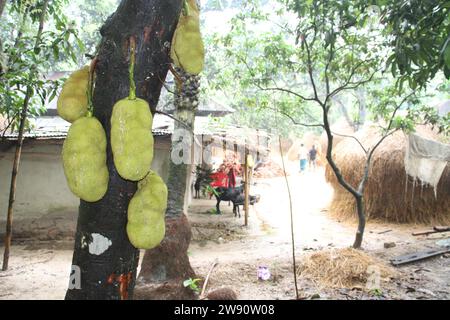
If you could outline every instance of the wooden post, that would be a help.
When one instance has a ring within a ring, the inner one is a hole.
[[[249,201],[249,179],[248,160],[248,150],[246,147],[245,152],[244,172],[244,178],[245,182],[244,187],[244,202],[245,220],[245,226],[248,226],[248,221]]]

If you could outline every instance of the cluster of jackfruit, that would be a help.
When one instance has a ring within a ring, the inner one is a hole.
[[[138,181],[143,179],[149,172],[153,157],[153,148],[154,142],[152,132],[152,124],[153,120],[148,103],[144,100],[138,98],[134,99],[126,98],[119,101],[114,105],[111,120],[111,144],[115,167],[122,178],[133,181]]]
[[[88,102],[87,93],[89,82],[89,67],[87,66],[74,72],[67,80],[64,84],[61,92],[58,98],[57,105],[57,109],[58,113],[62,118],[71,123],[82,117],[86,116],[88,112]]]
[[[153,156],[153,144],[152,126],[153,118],[148,103],[143,99],[129,97],[119,101],[114,105],[111,120],[111,145],[115,167],[122,178],[133,181],[138,181],[138,190],[129,203],[127,233],[130,241],[136,248],[149,249],[157,246],[165,236],[165,222],[164,217],[167,205],[167,187],[159,176],[150,169]],[[103,198],[108,188],[109,174],[106,162],[107,137],[101,123],[89,113],[89,103],[87,95],[89,83],[89,68],[86,67],[73,73],[66,82],[58,99],[58,111],[61,117],[68,121],[73,122],[64,143],[62,153],[64,170],[69,187],[73,193],[85,201],[94,202]]]
[[[59,115],[64,119],[72,123],[63,146],[62,154],[64,171],[70,190],[81,199],[85,201],[94,202],[100,200],[105,194],[108,188],[109,174],[106,163],[106,152],[107,142],[105,132],[101,124],[95,117],[87,116],[89,101],[88,103],[87,93],[89,82],[89,67],[84,67],[71,75],[65,83],[58,99],[57,107]]]
[[[146,178],[139,182],[137,191],[131,200],[128,207],[128,218],[127,231],[128,237],[133,246],[140,249],[151,249],[159,245],[163,239],[165,234],[165,213],[167,206],[167,201],[168,191],[166,186],[162,179],[154,172],[150,171]]]
[[[173,36],[170,55],[175,65],[181,68],[187,72],[194,75],[198,74],[203,70],[205,53],[204,50],[204,46],[200,31],[199,10],[197,6],[196,0],[185,0],[186,10],[183,11],[179,18],[178,24]]]

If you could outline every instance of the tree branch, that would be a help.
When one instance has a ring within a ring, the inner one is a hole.
[[[319,99],[318,94],[317,88],[313,74],[313,71],[312,62],[310,49],[307,41],[305,37],[305,39],[304,42],[307,54],[307,60],[308,72],[312,87],[313,87],[314,95],[314,100],[317,101],[324,109],[324,103]]]
[[[261,85],[257,83],[256,85],[260,90],[265,91],[279,91],[291,94],[305,101],[316,101],[316,99],[314,98],[309,98],[295,92],[289,89],[282,88],[276,87],[262,87]]]
[[[347,138],[351,138],[355,140],[361,147],[363,150],[366,155],[368,151],[367,150],[360,141],[359,139],[358,139],[354,136],[342,134],[337,134],[339,133],[332,132],[333,135],[339,136]]]
[[[373,155],[376,150],[386,138],[390,136],[399,130],[398,128],[391,130],[392,128],[393,121],[397,112],[401,107],[408,99],[410,97],[416,93],[413,91],[402,99],[402,100],[395,108],[390,118],[387,129],[386,128],[387,133],[381,137],[381,139],[372,147],[368,153],[367,158],[366,165],[364,170],[364,174],[359,185],[358,190],[361,194],[363,194],[366,182],[367,182],[368,178],[371,161]]]
[[[307,127],[319,127],[323,128],[323,124],[309,124],[298,122],[290,115],[287,113],[276,108],[266,107],[268,109],[278,112],[282,115],[290,119],[294,125],[297,125]]]

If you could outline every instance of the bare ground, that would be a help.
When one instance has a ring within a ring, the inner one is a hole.
[[[257,179],[250,192],[261,194],[261,201],[250,209],[249,226],[243,226],[244,218],[235,218],[227,204],[221,203],[222,216],[211,213],[216,201],[207,199],[194,200],[189,211],[189,219],[192,225],[193,239],[189,251],[192,266],[200,277],[205,277],[212,263],[217,259],[219,263],[212,272],[208,288],[230,287],[238,293],[239,299],[295,299],[289,212],[289,203],[284,178]],[[63,299],[67,287],[72,255],[74,218],[71,214],[65,219],[50,217],[15,222],[20,226],[20,240],[15,242],[11,253],[10,270],[0,273],[0,299]],[[326,207],[332,196],[332,190],[324,181],[322,171],[300,175],[293,172],[289,177],[292,197],[297,261],[299,264],[307,253],[327,248],[343,248],[351,245],[356,227],[354,223],[332,220],[327,216]],[[304,277],[299,277],[298,285],[301,298],[343,299],[450,299],[450,258],[446,255],[397,268],[399,275],[387,282],[382,282],[377,295],[362,287],[332,289],[320,287]],[[388,263],[390,258],[403,254],[436,247],[436,239],[412,236],[411,232],[430,227],[421,225],[398,225],[369,222],[365,233],[364,251]],[[268,281],[258,281],[256,272],[259,266],[268,266],[272,276]],[[384,242],[395,242],[395,248],[383,249]],[[41,236],[36,236],[36,223],[42,226]],[[26,239],[27,225],[30,233],[35,240]],[[386,233],[378,234],[388,230],[393,230]]]

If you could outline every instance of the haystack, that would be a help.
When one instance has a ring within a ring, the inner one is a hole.
[[[312,281],[318,286],[322,288],[326,287],[337,288],[351,288],[356,286],[360,286],[364,287],[368,285],[369,277],[374,274],[380,274],[380,280],[385,280],[396,275],[396,272],[382,261],[370,256],[362,251],[351,248],[345,248],[343,249],[329,249],[315,252],[308,255],[303,258],[297,271],[299,275]]]
[[[450,224],[450,165],[446,167],[437,187],[436,197],[432,187],[422,185],[417,182],[415,183],[405,174],[404,158],[407,145],[407,136],[402,132],[398,132],[383,141],[374,153],[365,192],[365,206],[368,218],[399,223],[417,223]],[[364,152],[354,139],[348,138],[339,143],[334,149],[334,158],[344,177],[352,186],[357,186],[362,176],[366,160]],[[327,164],[326,171],[326,179],[334,187],[334,197],[329,210],[332,215],[338,218],[356,218],[355,203],[353,197],[339,185],[331,168]],[[355,134],[366,149],[373,146],[380,138],[379,130],[373,127],[364,129]],[[439,136],[431,130],[421,126],[416,132],[425,138],[439,140]]]

